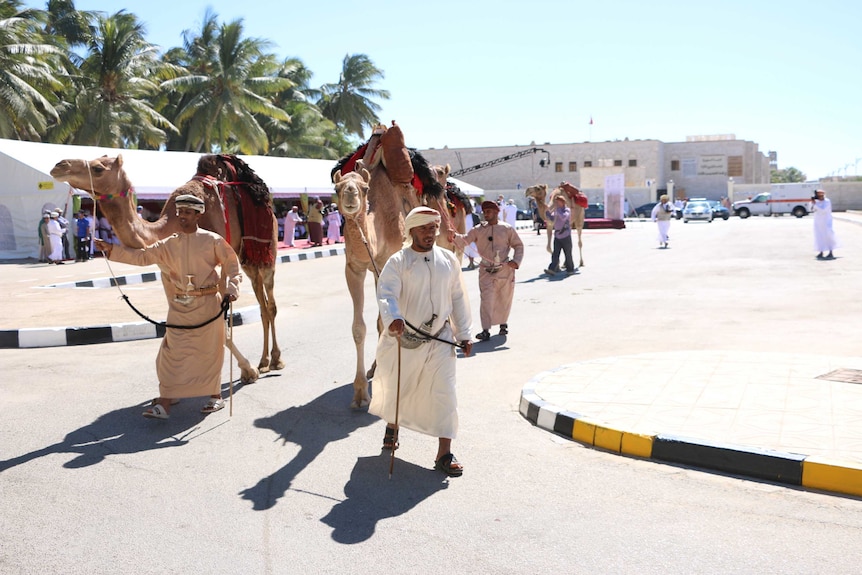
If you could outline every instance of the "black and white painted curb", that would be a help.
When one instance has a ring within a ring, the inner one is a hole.
[[[145,321],[81,327],[58,327],[5,330],[0,330],[0,349],[31,348],[54,347],[119,342],[164,337],[165,327]],[[161,280],[161,273],[157,271],[138,274],[133,274],[112,278],[103,278],[43,286],[39,289],[71,288],[106,288],[131,285]],[[288,253],[277,257],[276,263],[286,263],[306,261],[345,254],[343,243],[332,247],[313,251]],[[260,310],[258,305],[233,311],[233,326],[239,326],[260,321]]]
[[[602,422],[597,422],[582,414],[566,411],[543,400],[535,391],[537,385],[547,376],[564,368],[560,368],[540,373],[526,384],[522,390],[519,413],[534,425],[586,445],[619,454],[664,462],[684,465],[784,484],[852,495],[862,496],[862,466],[856,466],[820,457],[709,441],[693,438],[660,434],[651,435],[615,429]]]

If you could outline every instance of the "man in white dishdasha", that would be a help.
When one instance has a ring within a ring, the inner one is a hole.
[[[435,246],[441,219],[438,211],[421,206],[412,210],[405,219],[405,246],[389,258],[380,275],[377,290],[378,303],[384,328],[378,342],[376,356],[377,366],[369,412],[387,421],[383,449],[398,449],[398,428],[403,427],[438,438],[438,449],[435,458],[435,468],[451,477],[462,476],[463,466],[451,452],[451,444],[458,430],[457,400],[455,390],[455,341],[459,341],[467,357],[473,349],[470,340],[471,317],[469,301],[462,281],[460,263],[451,251]],[[400,387],[400,405],[396,405]]]

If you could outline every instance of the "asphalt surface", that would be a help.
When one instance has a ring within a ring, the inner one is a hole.
[[[725,223],[672,225],[670,250],[656,249],[654,224],[632,221],[625,230],[596,230],[584,234],[584,266],[576,276],[549,278],[543,239],[524,231],[527,258],[519,271],[509,335],[475,345],[473,357],[458,361],[460,430],[454,450],[467,468],[464,477],[448,481],[431,468],[435,439],[404,432],[392,479],[387,479],[388,455],[379,451],[383,422],[348,408],[353,357],[340,254],[281,263],[276,271],[279,336],[288,367],[248,386],[235,383],[229,409],[203,417],[194,399],[176,405],[168,422],[145,420],[139,414],[156,390],[152,362],[161,340],[152,337],[130,342],[0,349],[4,414],[0,427],[1,573],[373,573],[425,573],[445,568],[476,573],[646,573],[855,572],[862,558],[856,550],[862,519],[854,454],[859,425],[859,384],[837,380],[859,367],[857,322],[862,306],[855,289],[862,277],[862,227],[836,221],[842,246],[835,261],[817,262],[811,249],[811,219],[732,219]],[[64,331],[139,321],[112,287],[72,288],[80,278],[100,285],[109,274],[103,261],[63,265],[3,264],[0,284],[12,299],[3,330]],[[137,306],[159,320],[165,297],[157,280],[123,285]],[[252,320],[234,330],[238,347],[248,354],[260,349],[260,324]],[[464,272],[478,324],[476,272]],[[254,307],[247,283],[235,310]],[[152,271],[129,267],[114,273],[127,278]],[[374,300],[367,294],[366,321],[373,316]],[[831,441],[816,425],[832,425]]]
[[[763,479],[862,496],[862,359],[811,354],[687,350],[608,357],[563,365],[538,374],[525,384],[519,412],[533,424],[593,446],[622,454],[684,464]],[[135,307],[155,321],[164,321],[165,302],[157,267],[142,268],[95,259],[88,262],[57,265],[30,263],[5,264],[1,287],[16,303],[8,308],[0,327],[1,347],[42,347],[80,345],[161,337],[163,332],[144,320],[131,316],[122,295],[133,297]],[[319,248],[286,248],[279,252],[279,265],[344,255],[343,243]],[[259,313],[249,281],[243,283],[241,299],[234,311],[235,326],[259,321]],[[70,314],[68,298],[58,296],[59,290],[74,290],[76,307]],[[862,225],[862,215],[839,213],[838,219]],[[528,235],[528,223],[518,222],[522,233]],[[631,227],[645,222],[629,221]]]

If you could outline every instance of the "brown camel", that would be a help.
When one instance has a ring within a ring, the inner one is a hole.
[[[368,271],[375,273],[375,281],[389,257],[403,247],[404,219],[411,209],[423,204],[434,205],[442,195],[443,189],[434,177],[425,160],[416,152],[405,148],[400,128],[393,122],[393,127],[376,126],[369,141],[352,154],[339,161],[332,172],[339,205],[345,220],[344,232],[345,244],[345,274],[354,310],[352,328],[357,360],[353,386],[354,396],[351,407],[355,409],[367,407],[370,401],[367,382],[373,375],[376,363],[366,372],[364,365],[366,326],[363,316],[365,276]],[[383,327],[378,315],[377,328],[379,334]]]
[[[582,233],[585,217],[585,209],[572,200],[576,193],[580,194],[579,190],[573,186],[564,183],[560,188],[555,188],[546,204],[546,199],[548,195],[548,186],[544,184],[538,184],[528,187],[525,191],[525,196],[536,201],[539,217],[545,222],[547,237],[547,251],[552,254],[553,221],[546,218],[545,213],[550,205],[552,206],[556,197],[562,195],[571,211],[571,227],[577,231],[580,262],[580,266],[584,266],[582,250]],[[569,191],[566,187],[567,186],[576,191]]]
[[[144,247],[179,231],[174,198],[181,194],[193,194],[205,200],[206,210],[199,223],[201,227],[225,237],[240,257],[243,269],[250,280],[259,305],[264,335],[264,347],[258,369],[254,368],[229,340],[228,347],[238,360],[243,382],[253,382],[263,373],[284,367],[275,331],[276,304],[274,298],[274,264],[277,253],[277,223],[272,212],[268,189],[259,177],[240,159],[229,155],[204,155],[199,160],[197,174],[193,179],[176,189],[168,199],[158,220],[152,223],[137,216],[134,201],[133,186],[123,168],[122,154],[114,158],[105,156],[89,161],[78,159],[60,160],[51,171],[52,177],[90,193],[113,227],[114,232],[123,244],[129,247]],[[239,217],[239,194],[255,195],[254,202],[264,208],[259,219],[258,238],[250,228],[244,233]],[[272,340],[272,353],[268,352],[270,336]],[[225,223],[225,211],[229,219]]]
[[[473,210],[469,198],[461,192],[459,188],[448,182],[448,176],[451,170],[450,164],[444,165],[432,165],[431,169],[435,178],[445,191],[445,196],[436,201],[428,201],[429,205],[441,213],[441,232],[437,239],[437,245],[454,252],[460,263],[463,257],[463,249],[448,240],[447,230],[454,229],[456,233],[462,234],[466,233],[466,219]]]

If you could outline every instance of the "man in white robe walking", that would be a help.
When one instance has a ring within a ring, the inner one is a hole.
[[[387,421],[383,449],[398,449],[398,428],[403,427],[438,438],[438,449],[435,458],[435,468],[452,477],[463,475],[463,467],[451,452],[451,444],[457,433],[458,425],[457,402],[455,387],[455,341],[460,342],[466,357],[472,353],[470,338],[471,317],[468,297],[462,281],[460,263],[452,252],[435,245],[441,219],[439,212],[428,207],[420,206],[411,211],[405,219],[405,247],[391,256],[381,272],[377,289],[378,304],[385,329],[379,338],[376,355],[377,366],[369,412]]]
[[[833,250],[836,246],[836,237],[833,228],[833,221],[831,200],[825,197],[825,190],[816,190],[810,210],[813,214],[815,247],[818,251],[817,260],[830,259],[834,259]],[[824,256],[824,252],[828,252],[828,254]]]
[[[660,248],[667,248],[669,240],[668,234],[673,213],[673,208],[669,201],[668,195],[662,195],[659,202],[653,208],[651,214],[651,220],[657,223]]]

